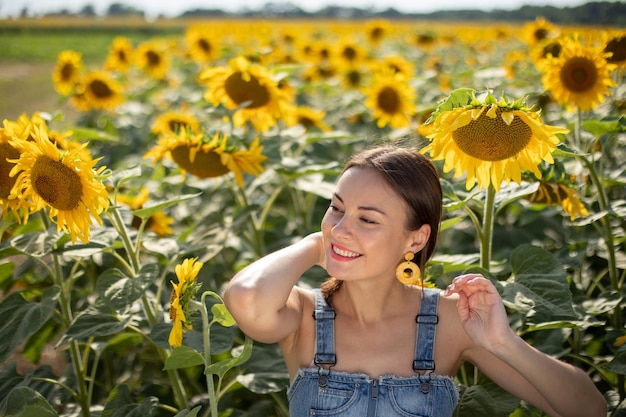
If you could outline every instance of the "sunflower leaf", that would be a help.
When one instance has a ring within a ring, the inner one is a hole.
[[[170,356],[165,361],[163,370],[169,370],[174,369],[187,368],[199,365],[204,364],[204,358],[199,352],[188,346],[183,345],[174,349],[173,349]]]
[[[17,386],[8,393],[2,403],[4,407],[2,415],[5,417],[45,417],[58,416],[55,410],[48,402],[45,397],[35,390],[29,387],[23,386]]]
[[[128,277],[123,272],[118,269],[110,269],[103,272],[97,280],[96,288],[101,299],[107,306],[118,312],[122,313],[126,311],[144,294],[147,289],[156,279],[159,273],[158,265],[154,264],[148,264],[143,266],[135,278]]]
[[[597,137],[599,137],[605,134],[625,132],[626,130],[626,119],[622,116],[618,118],[607,118],[599,120],[588,120],[582,123],[582,128],[585,130],[593,134]]]
[[[156,397],[151,396],[144,398],[141,404],[137,404],[132,400],[129,389],[127,385],[122,384],[114,388],[107,399],[105,406],[101,414],[102,417],[147,417],[154,416],[156,413],[159,401]]]
[[[436,109],[432,114],[430,118],[425,122],[427,124],[433,122],[441,113],[452,110],[456,108],[465,107],[471,104],[475,97],[475,90],[470,88],[461,88],[455,90],[451,92],[449,96],[439,103]]]
[[[205,369],[205,374],[214,374],[221,378],[231,369],[244,363],[251,357],[253,345],[253,340],[246,336],[244,344],[239,355],[210,365]]]
[[[75,127],[71,129],[72,131],[72,139],[79,141],[89,141],[93,140],[102,141],[107,141],[109,142],[114,141],[118,141],[118,137],[103,131],[93,129],[81,127]]]
[[[198,197],[203,193],[197,193],[195,194],[190,194],[182,195],[172,199],[162,201],[147,203],[143,208],[133,211],[133,214],[143,220],[145,220],[149,218],[155,213],[177,204],[181,202],[189,200]]]

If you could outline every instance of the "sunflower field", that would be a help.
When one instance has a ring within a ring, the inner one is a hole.
[[[226,282],[247,263],[318,230],[342,164],[352,153],[376,144],[393,143],[416,148],[432,158],[440,172],[445,198],[439,246],[424,275],[430,285],[445,288],[457,274],[476,270],[494,281],[503,298],[513,329],[537,349],[583,368],[606,397],[611,416],[626,414],[626,251],[626,84],[626,31],[619,29],[557,26],[541,18],[523,25],[443,23],[377,20],[357,21],[222,20],[189,22],[181,32],[154,33],[139,41],[117,35],[101,60],[85,60],[81,52],[67,47],[50,66],[50,78],[60,106],[2,120],[0,141],[0,416],[191,416],[289,416],[286,395],[289,379],[277,346],[253,342],[238,329],[219,296]],[[509,395],[466,363],[457,376],[462,395],[455,416],[542,416],[541,412]],[[312,288],[326,278],[323,270],[311,269],[299,283]],[[77,113],[70,126],[59,109],[63,104]]]

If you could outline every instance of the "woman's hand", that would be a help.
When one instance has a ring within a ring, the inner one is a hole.
[[[514,334],[510,328],[507,316],[501,298],[494,285],[480,274],[466,274],[455,278],[445,291],[445,295],[459,294],[457,308],[463,327],[474,343],[493,352],[500,348],[504,347]]]

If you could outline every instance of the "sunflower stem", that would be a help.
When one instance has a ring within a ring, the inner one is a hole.
[[[69,345],[70,356],[73,369],[76,377],[77,391],[77,398],[80,405],[83,417],[90,417],[89,391],[86,384],[85,369],[83,366],[79,345],[76,340],[70,340]],[[61,315],[66,326],[69,326],[73,320],[73,315],[71,307],[71,290],[66,284],[63,279],[63,274],[58,255],[53,253],[52,257],[54,264],[54,270],[52,276],[54,284],[60,288],[59,302],[61,310]],[[42,220],[46,233],[48,233],[50,223],[48,219],[48,212],[44,209],[41,215]]]
[[[210,292],[203,292],[201,299],[201,308],[200,308],[203,324],[203,334],[204,356],[204,364],[206,370],[211,364],[210,330],[210,325],[208,317],[208,313],[205,300],[207,295],[210,295]],[[211,417],[218,417],[218,413],[217,400],[213,377],[213,373],[205,373],[207,388],[209,399],[210,412],[208,415]]]
[[[496,191],[493,185],[490,184],[486,192],[486,198],[484,208],[482,231],[479,237],[481,245],[480,249],[481,261],[481,267],[488,271],[489,271],[492,252],[493,230],[494,226],[495,210],[495,201]]]

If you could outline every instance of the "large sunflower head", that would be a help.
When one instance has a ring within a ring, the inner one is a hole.
[[[70,50],[65,50],[60,53],[57,60],[57,63],[52,74],[54,83],[54,87],[57,92],[63,95],[68,95],[72,93],[80,81],[80,74],[82,67],[82,56],[80,53]]]
[[[567,129],[544,124],[538,113],[528,109],[523,100],[511,101],[505,98],[497,99],[489,92],[477,94],[473,89],[460,89],[452,92],[450,96],[439,105],[429,120],[418,128],[419,132],[432,142],[421,150],[424,153],[428,152],[434,160],[444,160],[444,171],[448,172],[454,169],[456,179],[466,172],[466,186],[469,190],[476,182],[480,188],[487,188],[491,185],[498,191],[501,183],[513,181],[520,183],[522,171],[529,171],[541,179],[541,172],[537,166],[543,161],[553,163],[552,153],[559,142],[558,133],[568,133]]]
[[[187,258],[180,264],[176,265],[175,272],[177,277],[178,283],[171,281],[172,287],[170,317],[173,323],[168,340],[171,347],[178,347],[182,345],[183,331],[187,329],[192,329],[192,324],[190,317],[193,310],[190,307],[190,302],[194,299],[197,292],[201,286],[196,280],[198,274],[204,263],[197,262],[197,258]]]
[[[373,118],[377,120],[377,126],[381,128],[388,125],[392,128],[400,128],[410,126],[412,116],[415,112],[415,94],[414,89],[408,84],[408,79],[400,73],[394,72],[387,68],[375,74],[372,86],[366,89],[367,97],[364,104],[373,112]]]
[[[610,94],[610,88],[616,85],[611,75],[616,66],[607,62],[610,54],[605,52],[600,48],[585,46],[575,38],[567,38],[561,43],[562,48],[558,57],[551,57],[543,68],[544,73],[542,80],[545,89],[550,91],[555,100],[570,110],[577,108],[583,111],[594,109]]]
[[[212,138],[208,138],[202,133],[194,133],[189,130],[185,130],[174,134],[162,135],[157,145],[147,152],[144,158],[153,159],[155,163],[165,158],[173,160],[180,167],[183,177],[187,172],[200,178],[207,178],[218,177],[233,171],[238,186],[243,187],[243,172],[257,176],[264,170],[261,164],[266,158],[262,153],[262,148],[259,144],[258,138],[246,149],[242,147],[238,148],[228,144],[228,137],[217,131]]]
[[[83,111],[89,111],[95,109],[113,110],[124,102],[124,98],[121,85],[110,73],[103,71],[92,71],[84,76],[74,96],[72,96],[72,102],[77,109]]]
[[[114,39],[109,50],[105,63],[105,70],[114,71],[121,73],[126,73],[130,67],[133,59],[133,48],[132,41],[125,37],[119,36]]]
[[[235,110],[233,117],[233,122],[236,127],[244,126],[249,121],[257,131],[266,131],[275,125],[283,112],[291,106],[288,95],[279,88],[271,73],[264,67],[258,64],[252,64],[241,55],[230,60],[228,67],[217,67],[204,70],[199,77],[199,81],[208,87],[204,96],[206,100],[216,106],[220,104],[231,110]]]
[[[109,203],[107,190],[98,177],[106,167],[93,170],[99,159],[81,160],[79,148],[66,151],[59,150],[49,139],[45,129],[37,127],[34,140],[13,139],[8,142],[21,153],[9,175],[17,177],[9,198],[19,199],[21,206],[30,208],[24,215],[24,221],[28,221],[29,211],[34,212],[46,208],[49,212],[49,216],[52,221],[56,221],[58,231],[62,230],[70,235],[72,243],[79,239],[85,243],[89,241],[92,218],[102,225],[100,214],[108,208]]]

